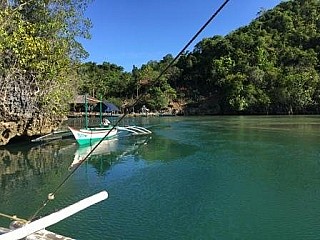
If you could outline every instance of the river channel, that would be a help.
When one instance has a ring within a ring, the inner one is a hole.
[[[141,240],[146,239],[217,239],[221,240],[240,239],[279,239],[283,240],[320,239],[320,116],[211,116],[209,117],[146,117],[125,119],[124,124],[134,124],[148,128],[153,134],[146,136],[122,136],[106,143],[84,162],[65,183],[39,215],[44,216],[100,191],[105,190],[109,193],[109,198],[48,228],[51,231],[80,240],[121,239]],[[43,144],[21,143],[0,148],[0,212],[28,219],[41,207],[47,196],[51,192],[65,179],[72,169],[72,164],[87,154],[88,149],[79,147],[74,139],[64,139]],[[0,217],[0,226],[7,227],[11,221]]]

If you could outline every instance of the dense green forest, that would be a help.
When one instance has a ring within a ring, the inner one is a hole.
[[[320,100],[319,64],[320,54],[320,0],[294,0],[283,2],[271,10],[262,10],[257,14],[257,18],[248,25],[243,27],[224,36],[215,36],[201,40],[194,48],[192,52],[185,52],[162,78],[157,87],[152,87],[143,102],[150,108],[156,110],[164,108],[171,102],[178,101],[185,103],[189,106],[204,107],[202,113],[221,114],[295,114],[318,113]],[[91,94],[101,94],[119,104],[124,101],[129,101],[144,91],[146,86],[150,83],[173,58],[169,54],[159,61],[151,61],[138,68],[134,67],[131,73],[125,73],[121,67],[107,63],[101,65],[93,63],[85,63],[82,67],[83,71],[81,75],[86,76],[81,88],[81,92],[88,92],[91,88]]]
[[[77,82],[79,78],[77,70],[80,65],[80,60],[87,56],[86,52],[77,41],[77,37],[89,38],[90,20],[84,17],[84,12],[90,0],[0,0],[0,92],[1,98],[0,109],[1,117],[16,120],[29,115],[63,115],[68,109],[68,103],[76,93]],[[23,108],[27,108],[26,112],[18,111]]]
[[[298,0],[284,1],[272,10],[261,10],[250,24],[230,33],[225,36],[214,36],[203,39],[197,43],[192,51],[184,52],[170,68],[158,79],[159,75],[174,58],[170,53],[159,60],[152,60],[139,67],[134,66],[131,72],[124,71],[123,67],[107,62],[101,64],[90,62],[83,63],[86,52],[77,41],[77,37],[89,37],[90,21],[83,14],[89,0],[70,0],[66,1],[56,0],[22,0],[8,1],[0,0],[0,54],[1,88],[17,80],[24,79],[25,84],[32,87],[38,108],[42,111],[61,113],[67,111],[69,103],[75,94],[87,93],[98,98],[102,97],[121,107],[131,105],[138,97],[143,96],[137,107],[144,105],[153,111],[181,105],[185,113],[212,114],[300,114],[319,113],[320,95],[319,61],[320,57],[320,0]]]

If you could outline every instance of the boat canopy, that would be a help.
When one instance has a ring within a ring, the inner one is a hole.
[[[118,107],[115,105],[111,103],[106,101],[107,100],[103,100],[102,103],[102,112],[107,113],[111,113],[111,112],[115,113],[120,111]],[[98,103],[93,110],[94,111],[98,112],[100,111],[100,107]]]

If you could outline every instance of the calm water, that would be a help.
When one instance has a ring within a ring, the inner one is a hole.
[[[84,164],[77,170],[56,195],[56,199],[48,204],[39,215],[45,215],[102,190],[107,190],[110,196],[107,200],[91,207],[49,228],[51,230],[78,239],[217,239],[221,240],[238,239],[320,239],[320,116],[295,117],[213,117],[187,118],[183,117],[126,119],[125,124],[135,123],[148,128],[154,132],[150,137],[134,137],[120,138],[106,144]],[[47,195],[57,187],[66,176],[73,161],[78,159],[87,152],[70,139],[45,145],[13,146],[0,149],[0,212],[17,215],[23,218],[28,218],[40,207]],[[0,225],[7,226],[10,221],[0,218]]]

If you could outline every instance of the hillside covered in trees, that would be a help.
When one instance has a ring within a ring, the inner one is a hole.
[[[319,64],[320,54],[320,0],[293,0],[283,2],[269,11],[261,10],[258,14],[256,19],[249,24],[225,36],[214,36],[204,39],[197,43],[192,52],[185,52],[171,68],[164,74],[156,85],[150,89],[141,103],[146,105],[153,110],[158,110],[176,102],[185,103],[186,110],[195,109],[192,113],[209,114],[298,114],[319,113],[320,95],[320,68]],[[82,83],[80,85],[80,92],[89,92],[93,95],[105,97],[119,105],[132,102],[140,94],[148,89],[148,85],[154,80],[173,58],[169,53],[159,61],[150,61],[139,68],[134,67],[131,73],[124,72],[122,67],[109,63],[98,64],[94,63],[86,63],[81,66]]]

